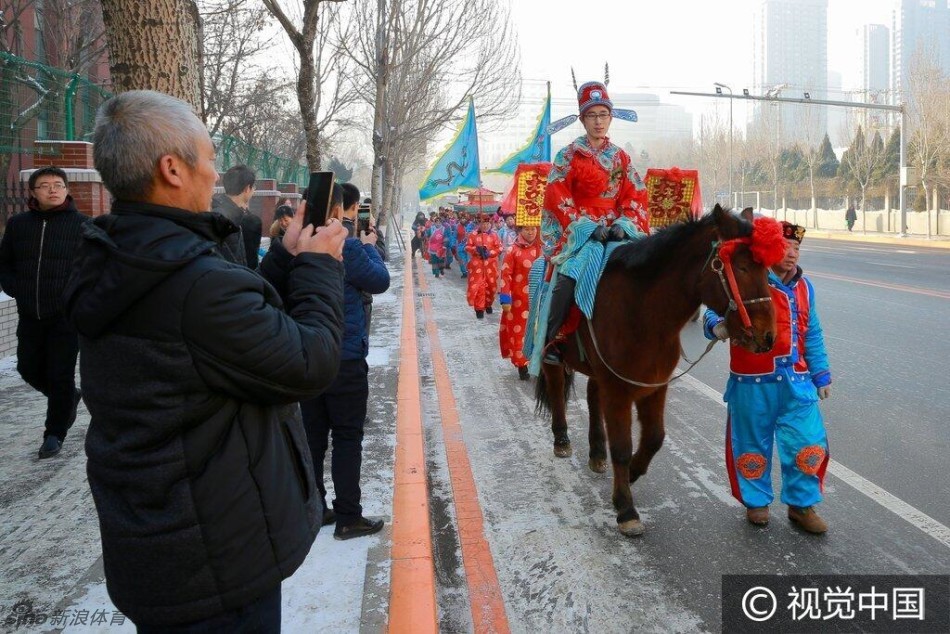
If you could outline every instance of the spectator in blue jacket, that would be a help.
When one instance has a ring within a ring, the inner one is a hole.
[[[344,332],[339,373],[333,384],[318,397],[301,402],[302,414],[315,471],[315,479],[326,509],[323,520],[324,525],[336,523],[334,537],[342,540],[374,534],[382,529],[384,520],[367,518],[362,515],[360,480],[362,449],[368,397],[368,323],[362,295],[366,293],[377,294],[385,292],[390,286],[390,275],[375,246],[377,241],[375,232],[362,232],[357,238],[353,225],[349,223],[351,235],[344,243],[343,258],[345,271],[344,290]],[[334,184],[330,217],[343,218],[344,210],[358,207],[359,190]],[[324,459],[332,433],[333,443],[331,458],[331,473],[335,495],[331,508],[326,505],[326,488],[324,484]]]

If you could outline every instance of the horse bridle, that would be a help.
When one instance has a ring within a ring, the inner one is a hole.
[[[728,317],[729,312],[738,312],[746,335],[751,337],[751,320],[745,306],[772,301],[771,296],[742,300],[735,277],[732,262],[732,253],[740,243],[748,244],[752,238],[736,238],[731,240],[714,242],[708,258],[701,271],[708,265],[719,277],[729,303],[724,318]],[[711,340],[702,354],[683,371],[662,383],[645,383],[632,380],[619,374],[604,358],[599,348],[591,319],[587,319],[588,330],[595,351],[601,362],[615,377],[629,384],[640,387],[662,387],[680,378],[690,372],[711,350],[720,339],[715,338]]]
[[[743,300],[736,281],[732,259],[733,250],[741,243],[748,243],[750,238],[736,238],[728,241],[714,243],[709,262],[710,269],[718,275],[726,297],[728,301],[728,306],[723,318],[727,319],[729,312],[737,312],[743,326],[744,334],[748,337],[752,337],[752,324],[746,306],[761,303],[772,302],[771,296],[761,297]]]

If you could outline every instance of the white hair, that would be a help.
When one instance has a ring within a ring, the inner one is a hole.
[[[118,94],[102,104],[97,114],[93,136],[94,148],[94,163],[105,185],[117,200],[145,200],[151,192],[154,174],[160,158],[165,155],[175,155],[193,167],[198,162],[198,138],[209,135],[207,129],[188,104],[174,97],[154,91],[136,90]]]

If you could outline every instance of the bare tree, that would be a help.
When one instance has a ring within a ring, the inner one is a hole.
[[[39,27],[45,56],[42,66],[29,66],[10,56],[0,60],[0,145],[15,146],[25,128],[34,124],[39,113],[46,112],[50,135],[63,136],[66,130],[66,102],[74,97],[69,90],[79,78],[86,75],[92,67],[105,57],[104,27],[100,3],[96,0],[46,0],[42,4],[32,0],[4,0],[0,27],[0,51],[18,56],[30,53],[23,50],[24,32]],[[0,173],[6,174],[11,155],[4,153],[0,155]]]
[[[114,88],[119,92],[136,89],[148,89],[160,91],[188,102],[201,114],[202,102],[202,79],[200,17],[194,0],[101,0],[111,59],[110,70]]]
[[[844,168],[844,177],[852,179],[859,187],[861,191],[862,231],[866,231],[866,216],[867,188],[878,173],[884,161],[884,143],[879,133],[865,133],[863,128],[859,126],[850,147],[842,156],[842,164]]]
[[[464,2],[449,0],[356,0],[352,17],[356,23],[376,25],[376,29],[359,31],[352,40],[345,42],[346,50],[359,67],[361,95],[374,112],[373,145],[374,149],[373,200],[382,202],[383,211],[390,209],[396,196],[394,185],[411,166],[407,162],[425,156],[418,144],[432,141],[441,130],[460,121],[470,96],[474,95],[480,124],[488,124],[505,116],[520,97],[519,54],[514,30],[506,6],[497,0],[471,0]]]
[[[941,171],[940,167],[947,164],[950,140],[950,108],[947,104],[950,97],[950,81],[941,71],[931,51],[920,49],[915,54],[910,68],[908,102],[910,110],[909,122],[911,139],[909,147],[913,163],[918,170],[926,201],[928,238],[932,233],[930,220],[931,200],[931,191]]]
[[[252,113],[259,111],[265,102],[274,100],[291,85],[289,81],[282,81],[272,57],[265,56],[272,47],[262,36],[270,14],[263,6],[250,0],[201,0],[199,6],[202,22],[203,41],[204,103],[205,121],[212,135],[229,135],[259,123],[250,119]]]
[[[801,120],[803,126],[800,132],[800,139],[802,139],[802,157],[808,173],[812,213],[814,228],[818,227],[817,199],[815,182],[817,173],[823,157],[822,150],[822,144],[825,132],[820,126],[820,117],[816,106],[810,105],[805,105]]]
[[[280,0],[262,0],[265,7],[277,19],[289,38],[297,53],[299,65],[297,80],[297,94],[300,112],[307,145],[306,156],[309,167],[312,171],[319,170],[322,162],[321,135],[331,123],[337,121],[340,111],[356,100],[356,90],[349,80],[346,65],[348,57],[342,54],[334,35],[342,33],[345,38],[350,24],[341,27],[339,9],[322,6],[326,3],[339,3],[345,0],[285,0],[297,11],[302,10],[299,29]]]
[[[696,148],[700,165],[701,173],[712,177],[712,190],[708,189],[710,184],[706,183],[705,188],[709,191],[720,191],[722,182],[728,182],[729,146],[728,124],[723,124],[717,113],[712,115],[706,114],[701,115],[698,142]]]

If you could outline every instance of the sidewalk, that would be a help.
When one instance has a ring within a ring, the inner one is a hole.
[[[950,237],[944,236],[935,236],[931,239],[921,236],[900,237],[894,234],[868,233],[814,229],[806,229],[808,238],[814,238],[853,242],[864,242],[905,246],[905,247],[950,249]]]
[[[0,631],[106,633],[135,632],[135,627],[109,602],[103,574],[98,522],[86,477],[83,444],[90,417],[83,405],[59,456],[41,462],[36,455],[42,440],[45,399],[24,383],[16,371],[16,356],[0,358],[0,558],[4,563],[0,578]],[[361,482],[365,515],[384,517],[387,525],[380,535],[348,541],[334,541],[331,529],[322,529],[302,567],[282,585],[284,632],[380,632],[388,620],[396,411],[396,382],[398,373],[403,281],[401,255],[390,261],[392,284],[388,292],[375,296],[370,341],[370,393]],[[328,498],[332,500],[332,482],[328,481]],[[329,479],[329,455],[325,474]]]

